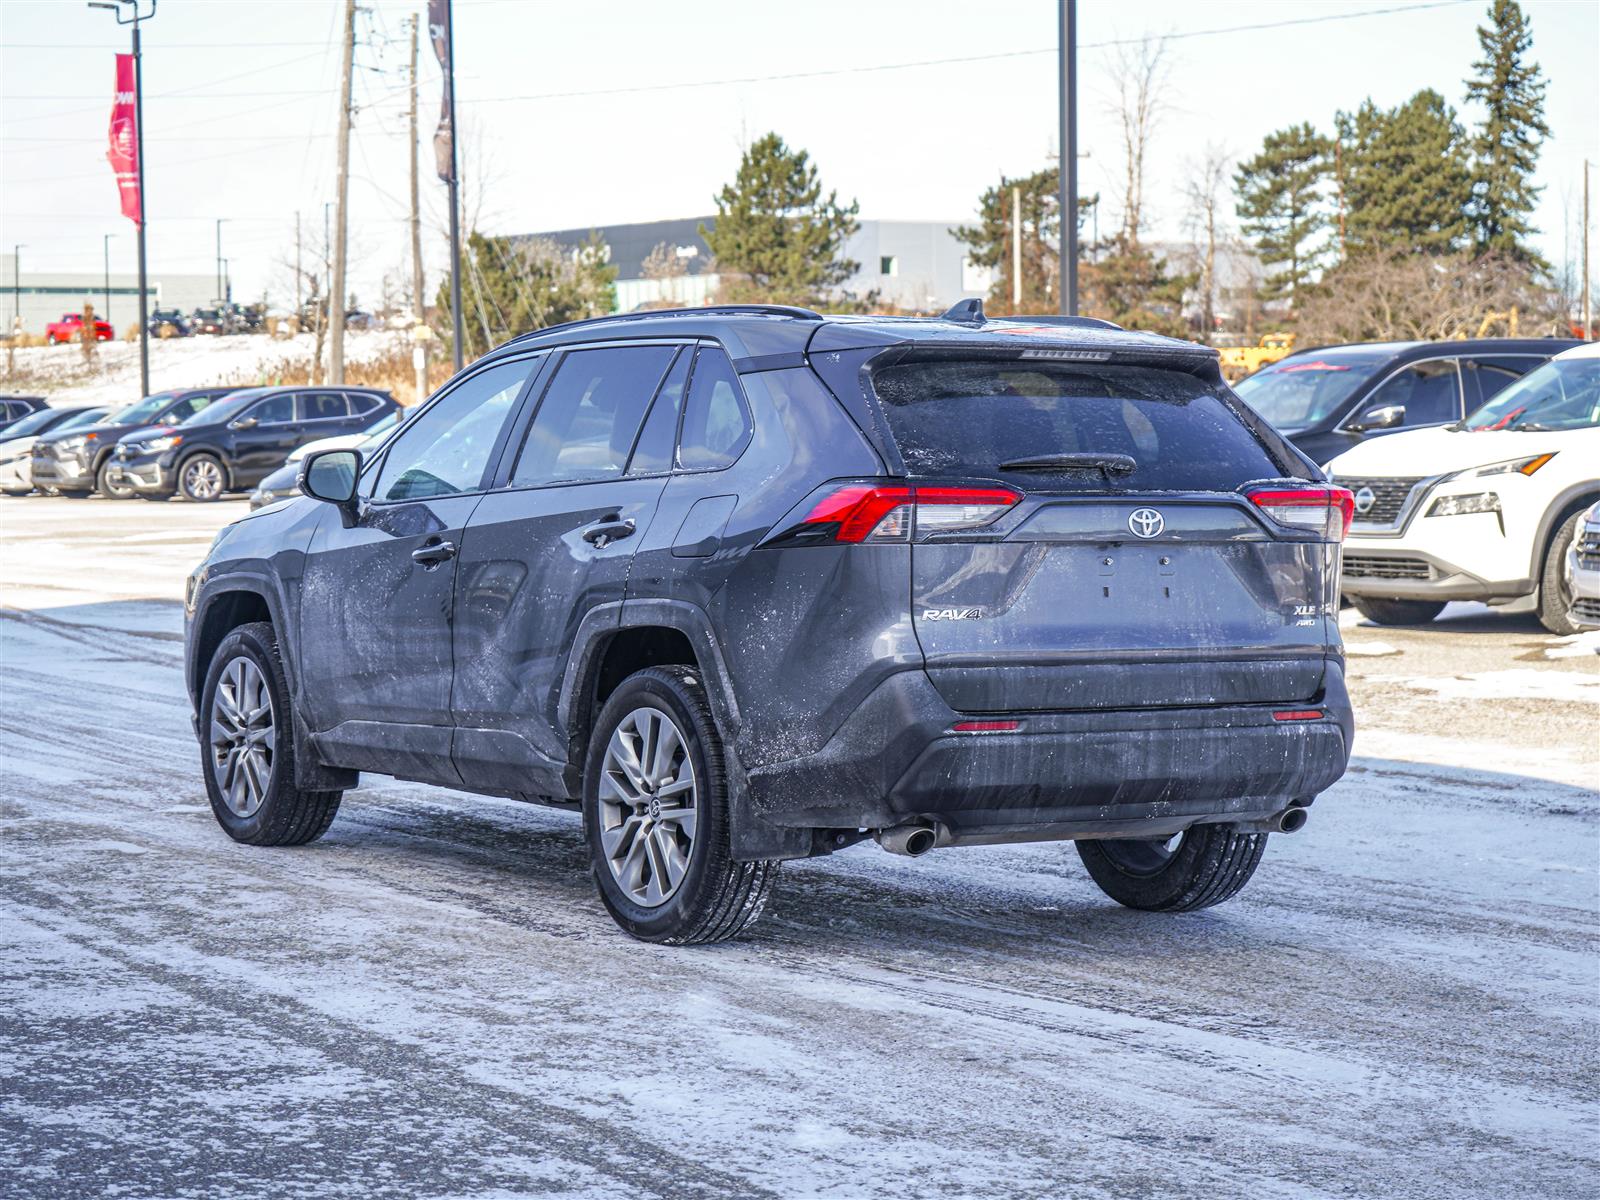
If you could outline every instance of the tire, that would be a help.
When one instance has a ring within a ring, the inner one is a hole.
[[[1564,636],[1581,632],[1580,627],[1571,621],[1568,614],[1573,599],[1566,578],[1565,565],[1567,553],[1580,525],[1589,502],[1585,502],[1582,506],[1566,516],[1556,528],[1547,547],[1539,580],[1539,597],[1538,620],[1551,633]]]
[[[327,830],[339,808],[342,791],[305,791],[294,786],[295,749],[289,696],[274,629],[269,623],[257,622],[237,627],[225,636],[212,657],[201,693],[201,768],[212,810],[222,828],[234,841],[257,846],[294,846],[313,842]],[[239,712],[241,695],[257,716],[253,722],[226,715]],[[244,754],[235,754],[230,768],[229,754],[242,747]],[[261,719],[261,701],[265,703],[265,727]]]
[[[1146,911],[1183,912],[1210,907],[1231,898],[1249,881],[1262,857],[1268,834],[1238,832],[1230,825],[1208,824],[1194,826],[1169,843],[1131,840],[1081,840],[1075,843],[1086,869],[1103,892],[1123,906]]]
[[[626,678],[602,708],[591,737],[584,778],[583,813],[593,875],[603,904],[621,928],[642,941],[682,945],[721,942],[742,933],[759,918],[779,869],[776,861],[738,862],[731,858],[729,809],[724,752],[698,670],[677,665],[650,668]],[[653,723],[656,740],[675,732],[680,746],[655,769],[657,755],[646,752],[640,784],[620,764],[649,735]]]
[[[209,453],[202,452],[193,455],[179,463],[177,470],[177,493],[184,500],[197,503],[208,503],[220,499],[227,487],[227,473],[220,459]]]
[[[1384,625],[1420,625],[1429,623],[1436,618],[1445,606],[1445,602],[1387,599],[1353,596],[1350,601],[1362,615],[1373,622]]]
[[[131,499],[135,494],[134,488],[126,485],[119,487],[111,483],[109,479],[111,464],[109,458],[96,469],[96,480],[95,491],[100,495],[108,499]]]

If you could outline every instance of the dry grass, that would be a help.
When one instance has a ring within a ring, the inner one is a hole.
[[[401,405],[410,406],[425,398],[416,395],[415,374],[410,347],[404,347],[366,361],[346,362],[343,382],[352,386],[386,389]],[[274,385],[316,385],[325,381],[310,357],[280,364],[269,372],[270,377],[263,381],[260,373],[239,372],[218,382],[254,386],[264,383]],[[437,346],[428,364],[427,383],[429,395],[453,375],[452,362],[440,354]]]

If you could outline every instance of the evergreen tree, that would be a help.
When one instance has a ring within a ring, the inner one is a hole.
[[[485,235],[475,230],[469,234],[462,255],[462,288],[464,351],[468,362],[511,337],[560,322],[607,314],[614,310],[616,268],[608,265],[606,246],[599,232],[592,232],[585,246],[565,250],[550,241]],[[437,303],[444,328],[451,328],[450,291],[447,279],[441,283]]]
[[[1486,110],[1483,123],[1473,142],[1471,219],[1474,243],[1479,250],[1501,250],[1531,262],[1538,258],[1524,243],[1534,230],[1529,222],[1540,190],[1531,184],[1542,140],[1550,135],[1543,116],[1545,87],[1538,64],[1523,61],[1532,43],[1531,25],[1515,0],[1493,0],[1489,13],[1491,26],[1476,28],[1483,58],[1473,64],[1474,77],[1467,81],[1467,100],[1481,102]]]
[[[989,298],[993,312],[1056,312],[1059,306],[1056,278],[1059,273],[1059,173],[1056,167],[1047,167],[1022,178],[1002,178],[997,185],[986,190],[979,200],[979,223],[950,230],[953,236],[968,247],[968,259],[975,265],[989,268],[995,275]],[[1013,189],[1020,189],[1022,269],[1022,300],[1019,306],[1013,299]],[[1099,197],[1078,198],[1078,231],[1081,236],[1086,216]]]
[[[1184,295],[1198,281],[1198,273],[1168,275],[1167,263],[1140,244],[1127,242],[1120,233],[1097,251],[1094,260],[1080,270],[1081,310],[1085,315],[1103,318],[1127,328],[1187,337],[1192,333],[1182,313]]]
[[[1393,110],[1379,110],[1369,99],[1355,112],[1336,116],[1342,152],[1342,187],[1346,216],[1346,244],[1349,255],[1378,249],[1443,254],[1463,246],[1469,237],[1467,211],[1472,197],[1466,138],[1453,109],[1439,93],[1427,88]]]
[[[859,269],[857,263],[843,256],[844,242],[858,230],[856,202],[841,207],[834,191],[824,197],[818,173],[804,150],[790,150],[776,133],[768,133],[746,150],[733,183],[725,185],[716,198],[717,216],[713,227],[699,227],[721,273],[731,277],[722,287],[726,298],[817,306],[835,299],[839,288]]]
[[[1288,300],[1291,311],[1296,310],[1326,251],[1324,236],[1328,225],[1324,189],[1329,170],[1328,157],[1332,142],[1307,122],[1267,134],[1260,152],[1237,168],[1234,178],[1241,229],[1253,242],[1262,262],[1275,269],[1264,281],[1263,298]]]

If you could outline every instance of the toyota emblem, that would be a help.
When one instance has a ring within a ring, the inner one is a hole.
[[[1377,497],[1370,487],[1363,486],[1354,494],[1354,506],[1356,511],[1363,514],[1367,513],[1373,506]]]
[[[1131,532],[1143,539],[1153,538],[1160,534],[1164,527],[1164,518],[1158,511],[1151,508],[1141,508],[1134,511],[1128,519],[1128,525]]]

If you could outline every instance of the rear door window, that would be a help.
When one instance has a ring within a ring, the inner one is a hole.
[[[342,393],[301,393],[298,398],[300,409],[300,419],[305,421],[343,419],[348,416],[348,401]]]
[[[1510,384],[1545,361],[1541,358],[1524,356],[1475,356],[1460,360],[1466,412],[1470,413]]]
[[[693,358],[693,347],[679,353],[659,390],[643,426],[628,467],[628,475],[644,475],[671,471],[683,396]]]
[[[999,478],[1023,488],[1088,491],[1153,490],[1230,491],[1247,481],[1280,476],[1285,472],[1218,391],[1196,377],[1180,372],[1137,366],[1090,366],[1018,361],[962,360],[900,364],[873,372],[873,386],[909,474],[922,477]],[[1039,464],[1050,455],[1115,454],[1132,459],[1133,470],[1105,473],[1095,467]]]
[[[706,346],[696,352],[682,424],[678,455],[678,467],[687,470],[711,470],[726,467],[736,460],[750,439],[752,427],[747,405],[731,362],[721,348]]]
[[[649,404],[673,358],[676,347],[668,345],[637,345],[578,350],[566,353],[545,393],[522,447],[510,482],[512,486],[540,486],[554,483],[605,480],[622,476]]]

